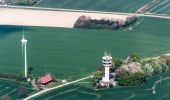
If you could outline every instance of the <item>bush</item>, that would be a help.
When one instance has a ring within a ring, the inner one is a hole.
[[[115,69],[119,68],[123,63],[123,61],[119,59],[113,59],[113,61],[115,65]]]
[[[159,61],[157,60],[153,61],[151,63],[152,67],[153,65],[154,70],[154,74],[158,74],[162,72],[162,68]]]
[[[162,67],[162,71],[165,72],[169,71],[169,66],[164,62],[160,62],[160,66]]]
[[[161,61],[161,62],[165,62],[165,63],[169,68],[170,70],[170,56],[163,55],[159,57]]]
[[[21,98],[23,98],[27,96],[28,91],[26,87],[22,86],[20,86],[18,90],[18,96]]]
[[[125,76],[130,74],[124,69],[120,68],[119,67],[116,71],[117,76],[119,77],[120,76]]]
[[[141,60],[141,58],[139,54],[135,53],[130,56],[133,62],[140,62]]]
[[[141,72],[138,72],[133,74],[127,75],[119,76],[117,79],[119,85],[124,86],[133,86],[138,85],[146,81],[146,79],[144,78],[146,78],[145,74]]]
[[[147,76],[152,76],[154,72],[154,69],[151,64],[144,64],[146,65],[142,66],[142,68]]]
[[[98,82],[102,79],[103,75],[103,72],[99,71],[98,71],[94,73],[93,76],[92,81],[91,79],[92,86],[96,86],[96,83],[100,83]]]

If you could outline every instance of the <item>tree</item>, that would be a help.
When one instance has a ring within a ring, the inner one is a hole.
[[[103,72],[99,71],[98,71],[94,73],[93,76],[92,81],[91,79],[92,86],[96,86],[96,83],[100,83],[98,82],[102,79],[103,75]]]
[[[166,64],[169,68],[170,70],[170,56],[163,55],[161,56],[160,57],[161,62],[165,62]]]
[[[146,65],[142,66],[142,68],[147,76],[152,76],[154,72],[154,69],[151,64],[144,64]]]
[[[160,65],[158,60],[155,60],[151,62],[152,67],[153,65],[154,70],[154,74],[157,74],[162,72],[162,68],[161,65]]]
[[[28,69],[28,74],[31,75],[31,74],[34,69],[31,65]]]
[[[145,74],[141,72],[138,72],[133,74],[127,75],[119,76],[117,79],[119,85],[124,86],[133,86],[138,85],[146,81],[146,79],[144,78],[146,78]]]
[[[116,71],[116,73],[118,77],[121,76],[125,76],[129,74],[126,70],[122,68],[118,68]]]
[[[133,62],[140,62],[141,60],[141,58],[139,54],[135,53],[131,55],[131,58]]]
[[[27,88],[23,86],[20,86],[18,90],[18,96],[22,98],[26,96],[28,92]]]
[[[160,62],[160,66],[162,67],[162,71],[165,72],[169,70],[169,66],[166,66],[168,65],[164,62]]]
[[[115,67],[116,69],[120,67],[123,63],[123,61],[119,59],[114,59],[113,61],[115,65]]]

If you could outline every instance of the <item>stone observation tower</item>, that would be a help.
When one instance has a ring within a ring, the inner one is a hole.
[[[102,58],[102,63],[105,69],[105,74],[103,78],[102,79],[103,82],[109,83],[110,81],[109,77],[110,73],[110,68],[112,65],[112,58],[110,54],[108,54],[105,52],[104,56]]]

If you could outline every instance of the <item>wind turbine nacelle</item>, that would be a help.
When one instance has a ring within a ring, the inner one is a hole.
[[[26,43],[28,41],[26,39],[22,39],[21,41],[22,43]]]

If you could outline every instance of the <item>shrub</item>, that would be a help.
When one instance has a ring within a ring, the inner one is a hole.
[[[162,67],[162,71],[165,72],[169,70],[169,66],[164,62],[160,62],[160,66]]]
[[[141,72],[138,72],[133,74],[127,75],[119,76],[117,79],[119,85],[124,86],[133,86],[138,85],[146,81],[146,79],[144,78],[146,78],[145,74]]]
[[[96,83],[100,83],[98,82],[102,79],[103,75],[103,72],[99,71],[98,71],[94,73],[93,76],[92,81],[91,79],[92,86],[96,86]]]
[[[141,60],[141,58],[139,54],[135,53],[130,56],[133,62],[140,62]]]
[[[123,61],[119,59],[113,59],[113,61],[115,65],[115,69],[119,68],[123,63]]]
[[[154,72],[154,69],[151,64],[144,64],[146,65],[142,66],[142,68],[147,76],[152,76]]]
[[[151,63],[152,67],[153,65],[154,70],[154,74],[158,74],[162,72],[162,68],[159,61],[157,60],[153,61]]]
[[[18,96],[21,98],[23,98],[27,96],[28,91],[26,87],[22,86],[20,86],[18,90]]]

